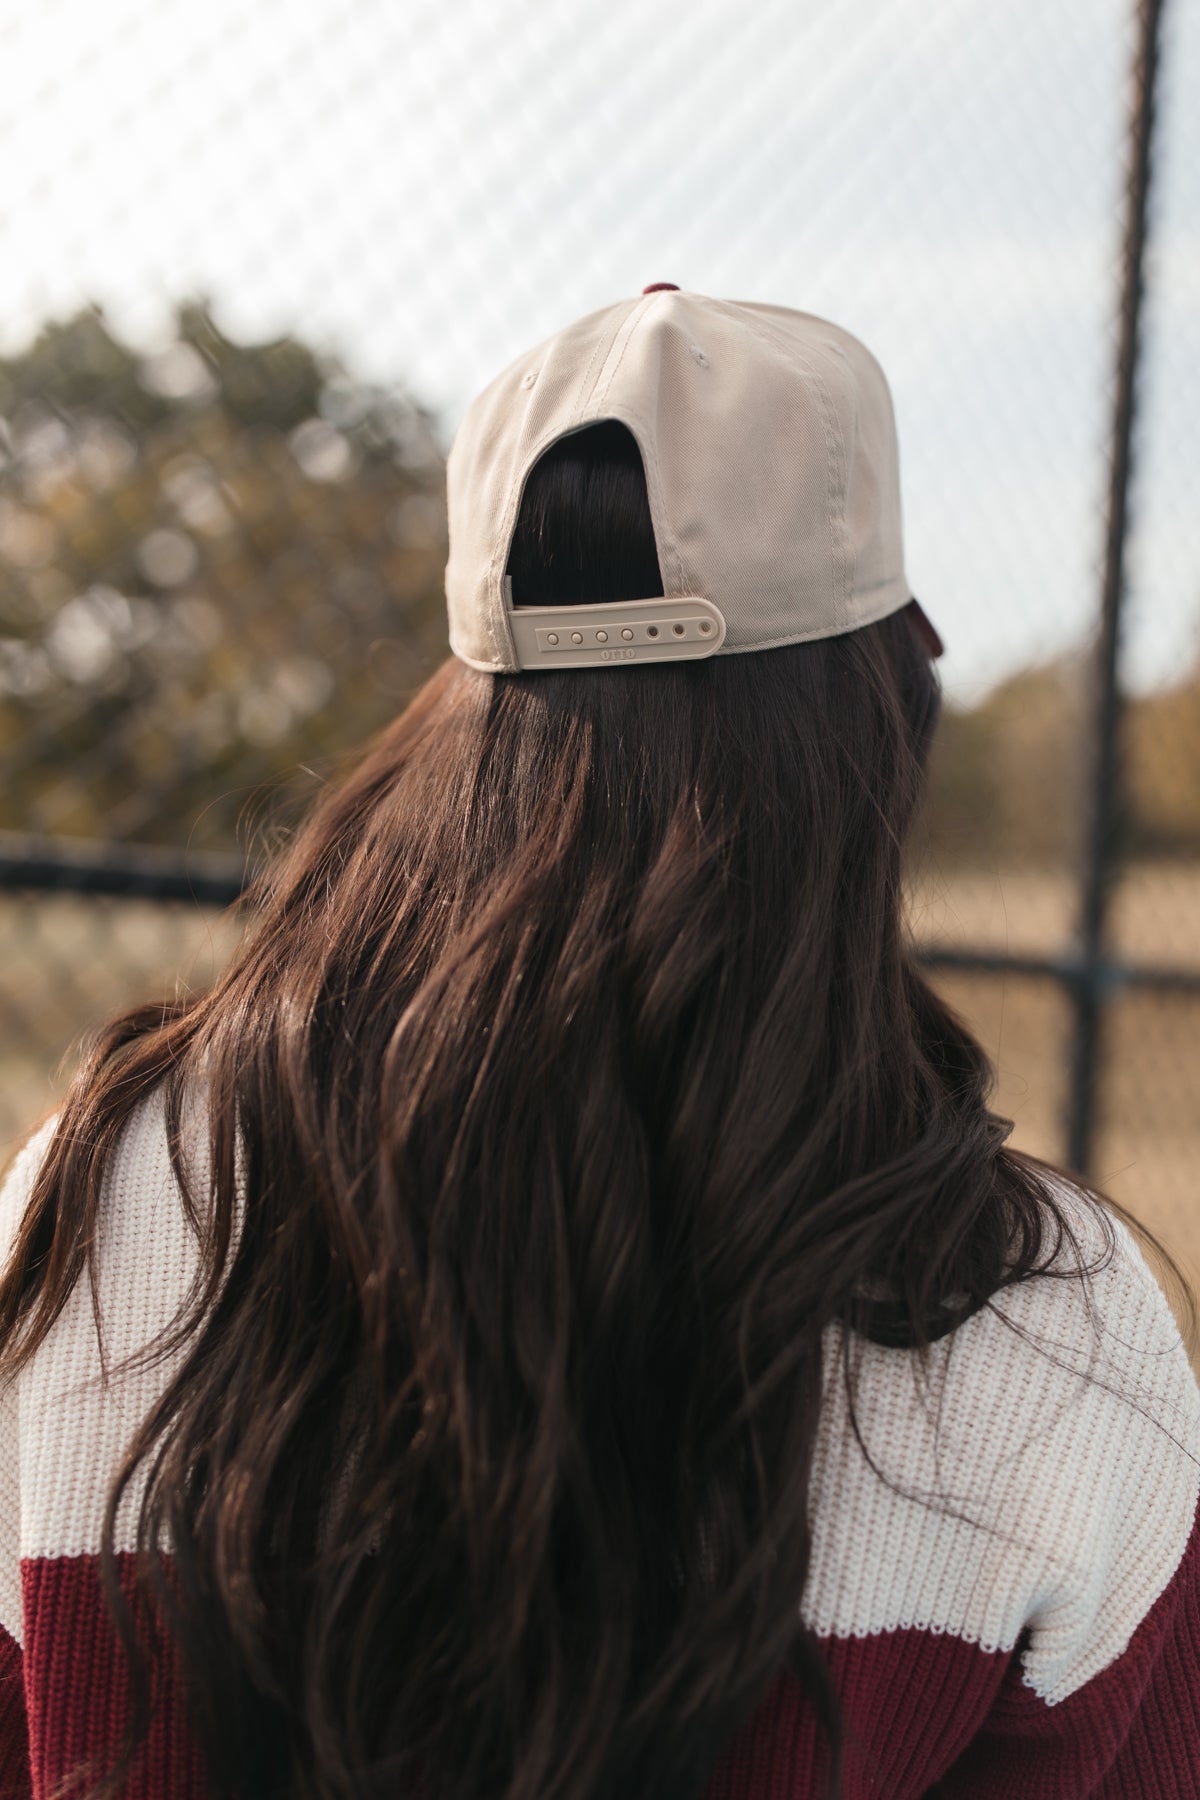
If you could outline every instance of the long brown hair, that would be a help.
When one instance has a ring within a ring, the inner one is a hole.
[[[1011,1124],[990,1112],[987,1056],[918,970],[903,917],[901,873],[940,697],[929,655],[903,612],[847,636],[679,665],[490,677],[450,659],[334,786],[250,894],[245,945],[208,995],[126,1013],[102,1033],[66,1102],[0,1293],[0,1376],[32,1357],[94,1250],[103,1167],[135,1105],[161,1086],[180,1191],[202,1232],[204,1281],[175,1327],[187,1352],[110,1490],[101,1569],[140,1687],[122,1762],[99,1793],[115,1793],[147,1721],[143,1655],[114,1573],[112,1520],[134,1468],[157,1450],[138,1520],[143,1582],[178,1646],[214,1793],[366,1800],[420,1791],[436,1800],[694,1800],[726,1741],[786,1665],[830,1734],[833,1793],[843,1726],[823,1660],[797,1609],[811,1550],[807,1506],[825,1327],[919,1349],[1049,1262],[1070,1228],[1041,1165],[1005,1147]],[[556,444],[529,480],[509,561],[517,603],[651,596],[662,591],[641,463],[625,428],[606,422]],[[182,1149],[184,1096],[196,1090],[209,1117],[209,1191],[190,1192]],[[361,1451],[323,1530],[352,1417]],[[169,1579],[152,1548],[171,1545]]]

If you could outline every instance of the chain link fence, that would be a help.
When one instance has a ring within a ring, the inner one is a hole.
[[[1085,1166],[1200,1270],[1200,528],[1192,472],[1200,459],[1199,8],[1177,0],[1015,0],[990,10],[959,0],[736,5],[730,0],[586,8],[577,0],[233,6],[54,0],[23,10],[0,0],[7,190],[0,207],[0,1142],[7,1151],[61,1093],[81,1034],[122,1003],[210,980],[236,939],[222,908],[285,817],[446,655],[444,457],[463,406],[494,370],[571,317],[656,281],[827,313],[864,337],[889,372],[899,423],[910,580],[947,642],[945,720],[910,878],[914,927],[938,979],[998,1061],[998,1103],[1026,1147]]]

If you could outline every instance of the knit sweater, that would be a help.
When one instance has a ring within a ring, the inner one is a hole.
[[[1081,1795],[1182,1800],[1200,1795],[1200,1395],[1169,1307],[1130,1234],[1115,1220],[1116,1254],[1087,1282],[1036,1277],[1009,1289],[934,1348],[924,1386],[914,1352],[861,1344],[855,1412],[868,1460],[848,1419],[836,1327],[829,1332],[826,1386],[812,1480],[813,1555],[799,1611],[820,1638],[847,1723],[846,1800],[936,1795],[943,1800],[1070,1800]],[[106,1487],[127,1441],[176,1364],[171,1360],[100,1385],[96,1329],[86,1275],[29,1367],[0,1394],[0,1797],[39,1800],[82,1757],[105,1757],[119,1740],[127,1702],[123,1664],[101,1597],[96,1568]],[[107,1171],[101,1211],[99,1297],[110,1366],[147,1342],[175,1313],[195,1269],[197,1250],[169,1169],[161,1105],[154,1097],[138,1108]],[[795,1800],[823,1792],[824,1743],[796,1680],[783,1670],[720,1756],[707,1800]],[[177,1674],[170,1663],[145,1758],[126,1790],[131,1800],[199,1800],[206,1786]],[[0,1193],[0,1263],[6,1261],[50,1127],[28,1144]],[[117,1513],[117,1549],[128,1572],[138,1483]],[[1089,1261],[1104,1247],[1100,1227],[1073,1201]]]

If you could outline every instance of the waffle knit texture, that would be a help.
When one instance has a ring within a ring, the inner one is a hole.
[[[848,1420],[836,1330],[829,1332],[826,1394],[813,1470],[813,1557],[799,1611],[820,1638],[848,1724],[844,1799],[1071,1800],[1076,1796],[1190,1800],[1200,1794],[1200,1395],[1169,1307],[1129,1233],[1115,1220],[1116,1254],[1088,1283],[1037,1278],[1016,1286],[934,1348],[926,1385],[912,1353],[861,1344],[856,1410],[870,1465]],[[85,1275],[32,1363],[0,1393],[0,1800],[41,1800],[81,1757],[108,1758],[119,1741],[127,1703],[123,1663],[101,1596],[97,1568],[105,1493],[122,1451],[175,1364],[133,1371],[103,1389],[89,1288]],[[106,1174],[101,1224],[100,1305],[111,1363],[145,1344],[174,1314],[195,1271],[197,1250],[172,1179],[158,1097],[137,1111]],[[822,1791],[826,1752],[798,1683],[783,1670],[716,1762],[706,1800],[796,1800]],[[207,1791],[177,1672],[169,1668],[146,1754],[126,1791],[130,1800],[199,1800]],[[0,1262],[7,1259],[50,1128],[32,1138],[0,1192]],[[116,1544],[127,1579],[139,1484],[118,1513]],[[1088,1261],[1104,1246],[1100,1229],[1075,1201]]]

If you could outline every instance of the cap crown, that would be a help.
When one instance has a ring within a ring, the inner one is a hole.
[[[449,543],[446,580],[451,649],[477,668],[512,672],[523,665],[511,629],[503,576],[524,485],[537,459],[559,438],[601,420],[617,419],[630,429],[641,452],[665,597],[702,596],[718,608],[726,623],[718,654],[766,648],[853,630],[907,604],[911,591],[904,575],[897,443],[891,396],[882,369],[863,344],[834,323],[786,307],[716,299],[675,289],[624,300],[582,317],[511,363],[472,401],[455,436],[447,464]]]

